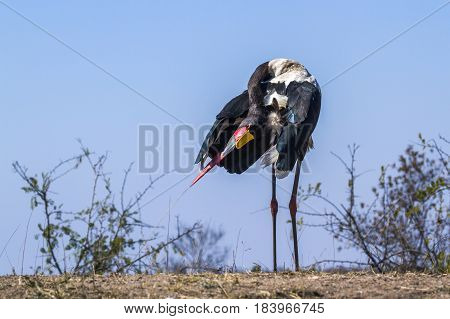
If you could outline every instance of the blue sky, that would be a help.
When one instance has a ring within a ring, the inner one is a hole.
[[[11,272],[11,266],[19,268],[26,223],[29,215],[29,199],[20,189],[22,183],[12,170],[11,163],[17,159],[33,172],[40,172],[78,151],[77,137],[96,152],[110,152],[108,169],[118,185],[124,168],[137,159],[137,131],[140,124],[177,125],[175,120],[7,8],[6,3],[184,122],[196,128],[213,121],[215,115],[226,102],[244,89],[249,76],[258,64],[276,57],[287,57],[301,61],[322,85],[322,112],[315,134],[316,149],[307,156],[311,172],[301,177],[301,186],[321,180],[326,194],[333,200],[342,201],[345,197],[345,173],[329,151],[345,155],[346,145],[355,142],[361,145],[357,166],[362,170],[375,170],[361,178],[360,196],[369,196],[370,185],[375,184],[379,165],[396,159],[398,155],[421,131],[426,137],[449,136],[450,100],[450,5],[446,6],[341,76],[326,85],[328,81],[442,5],[446,1],[269,1],[231,1],[219,4],[208,1],[193,1],[175,4],[164,1],[134,1],[130,2],[92,1],[2,1],[0,5],[0,146],[1,202],[0,249],[18,225],[18,230],[0,260],[0,273]],[[257,173],[234,176],[218,171],[205,179],[178,201],[172,212],[186,222],[198,220],[225,228],[227,235],[225,243],[235,247],[239,232],[239,265],[250,266],[255,262],[271,266],[271,222],[269,210],[255,214],[249,212],[268,206],[271,185]],[[305,229],[300,238],[300,253],[303,266],[323,258],[358,258],[357,253],[337,252],[330,237],[318,229]],[[79,208],[87,201],[89,181],[82,172],[58,184],[58,195],[68,208]],[[166,225],[168,204],[180,195],[189,183],[189,178],[152,202],[145,213],[148,221]],[[291,265],[288,244],[288,213],[284,211],[279,214],[279,264]],[[159,182],[154,191],[155,195],[182,179],[184,174],[173,173]],[[130,193],[142,186],[148,177],[135,171],[130,182]],[[36,243],[30,239],[26,252],[25,266],[34,265]],[[287,205],[289,194],[279,190],[279,205]],[[291,176],[280,183],[281,187],[291,190]],[[30,235],[36,232],[37,215],[33,215]]]

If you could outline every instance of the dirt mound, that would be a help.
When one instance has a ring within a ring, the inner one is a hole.
[[[309,298],[450,298],[450,288],[448,276],[444,274],[403,273],[376,274],[365,272],[331,273],[317,272],[310,272],[290,273],[242,273],[183,275],[175,274],[140,275],[78,276],[6,276],[0,277],[0,298]]]

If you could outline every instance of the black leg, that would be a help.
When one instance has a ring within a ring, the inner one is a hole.
[[[296,220],[297,206],[297,195],[301,163],[297,162],[295,173],[294,182],[292,193],[289,205],[289,208],[291,216],[292,229],[293,233],[294,249],[295,266],[295,270],[298,271],[300,270],[299,263],[298,245],[297,232],[297,224]]]
[[[270,203],[272,217],[273,243],[273,266],[274,272],[277,272],[277,262],[276,241],[276,218],[278,210],[278,203],[276,197],[276,183],[275,168],[273,164],[272,169],[272,194],[271,205]]]

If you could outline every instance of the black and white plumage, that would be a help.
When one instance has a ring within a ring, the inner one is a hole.
[[[223,150],[235,131],[240,127],[248,125],[255,139],[247,144],[243,148],[234,150],[217,165],[224,167],[228,172],[240,174],[246,170],[260,158],[263,166],[275,164],[276,176],[283,179],[293,168],[297,160],[302,161],[308,149],[313,145],[311,135],[316,125],[319,115],[321,103],[321,95],[320,88],[316,80],[303,65],[293,60],[285,59],[276,59],[259,65],[248,82],[248,89],[227,103],[217,116],[214,124],[206,138],[198,155],[196,163],[202,162],[208,157],[213,158]]]
[[[296,221],[297,205],[297,196],[300,170],[300,166],[307,152],[313,145],[311,136],[317,124],[321,106],[321,90],[316,80],[301,63],[289,59],[274,59],[258,66],[250,78],[247,89],[227,103],[217,116],[214,124],[205,139],[195,163],[201,163],[203,169],[193,182],[192,186],[216,165],[224,167],[228,172],[240,174],[245,171],[260,158],[263,166],[272,165],[272,197],[270,205],[272,214],[273,236],[273,262],[274,272],[277,268],[276,251],[276,218],[278,210],[278,204],[276,196],[276,177],[281,178],[285,177],[296,165],[293,189],[289,205],[294,243],[295,270],[299,270],[299,262]],[[209,156],[212,160],[203,168],[203,163]]]

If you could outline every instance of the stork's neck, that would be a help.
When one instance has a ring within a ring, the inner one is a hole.
[[[250,109],[260,106],[262,106],[263,102],[264,94],[261,87],[261,82],[270,79],[269,66],[268,68],[269,63],[265,62],[256,68],[256,69],[250,78],[248,84],[249,101],[250,105]]]

